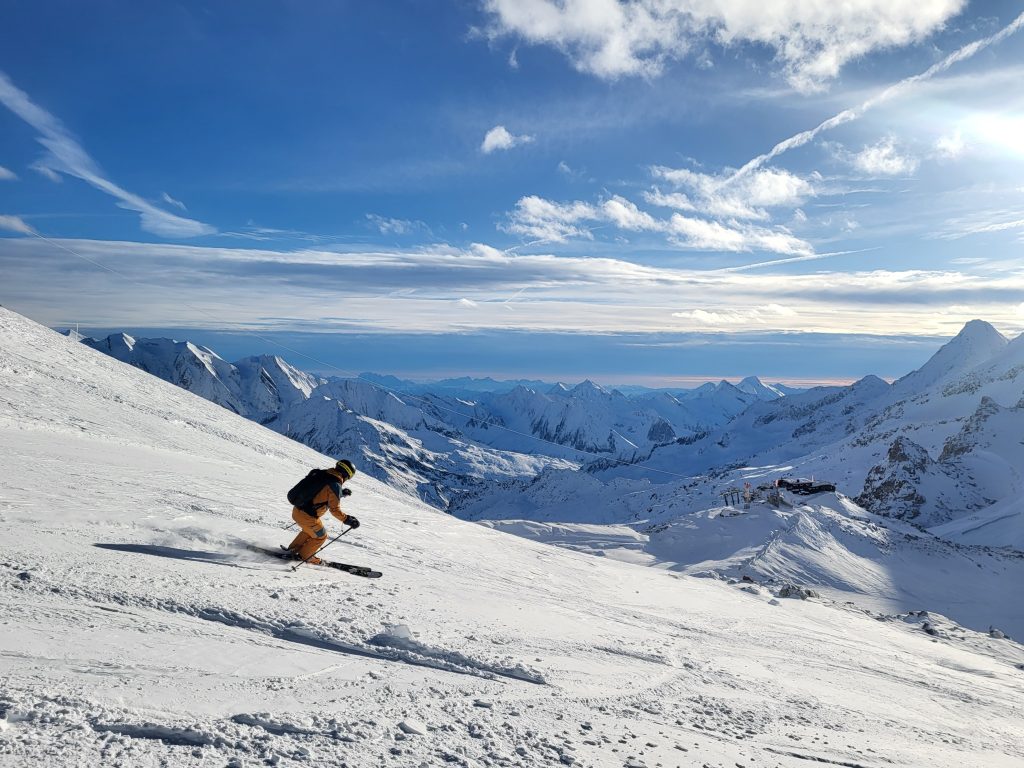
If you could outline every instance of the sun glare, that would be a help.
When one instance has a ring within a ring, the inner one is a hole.
[[[1024,114],[988,113],[976,117],[970,121],[969,129],[979,145],[1010,152],[1020,155],[1024,155]]]

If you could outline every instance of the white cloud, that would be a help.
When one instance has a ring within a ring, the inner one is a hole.
[[[954,240],[973,235],[1024,229],[1024,218],[1020,218],[1023,211],[1017,210],[1008,212],[990,212],[963,218],[946,221],[945,229],[935,235],[938,239]]]
[[[773,303],[760,308],[763,312],[779,316],[790,317],[794,317],[798,315],[797,311],[790,307],[785,306]]]
[[[17,180],[18,176],[12,171],[3,166],[0,166],[0,181],[10,181]]]
[[[844,2],[751,2],[747,0],[602,0],[592,3],[576,0],[482,0],[492,17],[491,36],[513,35],[530,43],[548,45],[560,49],[577,69],[609,80],[626,75],[655,75],[663,71],[666,61],[694,54],[702,67],[709,65],[708,42],[723,46],[762,45],[771,48],[792,85],[803,91],[815,90],[837,75],[846,63],[876,50],[906,46],[924,40],[962,9],[966,0],[848,0]]]
[[[588,228],[582,225],[586,222],[598,220],[600,216],[598,209],[591,205],[578,201],[565,204],[556,203],[531,194],[520,199],[511,213],[509,223],[501,227],[504,231],[546,242],[563,242],[574,237],[591,238],[592,234]]]
[[[572,177],[576,175],[576,172],[563,160],[558,163],[557,170],[561,173],[567,176]]]
[[[244,227],[236,231],[225,231],[217,233],[222,237],[235,238],[258,241],[287,240],[302,240],[310,242],[319,242],[329,238],[325,236],[309,233],[298,230],[266,227],[256,225],[251,219]]]
[[[186,205],[182,202],[174,198],[166,192],[163,192],[161,197],[163,201],[167,203],[184,211],[187,210]]]
[[[656,231],[665,229],[665,223],[654,219],[649,213],[639,210],[635,204],[628,200],[619,196],[614,196],[602,203],[601,210],[605,218],[621,229],[636,231]]]
[[[855,107],[845,109],[820,123],[812,129],[802,131],[779,142],[770,150],[749,160],[733,176],[734,180],[759,168],[780,155],[793,149],[806,145],[822,133],[860,118],[869,110],[903,95],[949,69],[956,64],[969,59],[989,47],[998,44],[1024,27],[1024,12],[994,34],[961,46],[921,73],[907,77],[887,87]]]
[[[676,192],[668,193],[661,192],[657,187],[652,190],[644,192],[643,196],[646,202],[656,206],[670,208],[678,210],[691,211],[695,210],[695,206],[685,194]]]
[[[1021,328],[1017,307],[1024,292],[1024,271],[1018,265],[999,273],[946,270],[816,271],[812,276],[768,270],[755,273],[675,267],[653,267],[610,258],[540,254],[522,255],[481,244],[468,249],[437,246],[408,249],[359,250],[218,248],[174,244],[60,240],[56,245],[33,238],[0,238],[0,260],[4,265],[5,290],[22,297],[19,310],[49,325],[61,324],[68,315],[87,319],[92,327],[203,327],[215,312],[219,327],[271,330],[334,330],[446,332],[488,328],[606,332],[706,330],[712,320],[730,331],[765,330],[836,333],[955,334],[964,319],[941,314],[952,305],[964,306],[966,317],[983,317],[1005,328]],[[62,246],[129,276],[119,290],[117,275],[85,265]],[[265,279],[269,272],[288,275],[285,281]],[[65,297],[58,305],[51,302],[54,294]],[[508,301],[524,311],[509,312]]]
[[[781,317],[792,318],[797,317],[799,313],[790,307],[783,306],[778,303],[749,308],[715,309],[711,310],[696,309],[672,313],[673,317],[692,320],[700,324],[710,326],[743,326],[747,327],[771,324],[773,320]]]
[[[674,246],[690,249],[726,252],[764,251],[786,255],[806,256],[814,253],[813,247],[782,226],[754,226],[748,221],[769,222],[774,208],[795,208],[818,193],[810,180],[781,169],[758,169],[741,176],[708,174],[684,168],[677,169],[657,166],[650,171],[657,178],[685,191],[664,192],[656,186],[642,194],[648,204],[677,211],[668,219],[659,218],[618,194],[594,204],[581,201],[559,203],[532,196],[521,198],[501,229],[545,242],[564,242],[571,238],[593,238],[592,229],[609,224],[623,231],[663,233]],[[679,211],[698,215],[680,215]],[[811,179],[821,178],[813,173]]]
[[[677,241],[686,247],[703,250],[722,251],[742,251],[749,250],[749,244],[741,232],[716,222],[673,214],[670,222],[673,233],[677,235]]]
[[[687,189],[690,194],[676,197],[662,193],[656,188],[645,196],[650,203],[685,210],[695,210],[711,216],[742,219],[769,220],[769,208],[800,206],[806,198],[815,196],[814,186],[807,180],[784,170],[774,169],[759,169],[743,176],[718,176],[689,170],[656,166],[650,170],[656,178],[662,179],[679,188]]]
[[[961,156],[965,152],[967,145],[959,129],[950,134],[939,138],[935,144],[935,151],[937,156],[944,159],[955,159]]]
[[[479,149],[486,155],[498,150],[507,150],[520,145],[534,141],[534,137],[527,135],[513,135],[502,125],[498,125],[486,132],[486,134]]]
[[[693,310],[672,313],[673,317],[689,319],[705,325],[730,325],[747,324],[752,320],[749,312],[739,311],[710,311],[702,309]]]
[[[814,250],[810,244],[796,237],[783,228],[769,229],[750,225],[728,224],[689,217],[676,213],[670,218],[670,227],[674,241],[678,246],[692,249],[725,252],[767,251],[780,254],[811,255]]]
[[[813,188],[808,181],[784,170],[766,169],[749,175],[727,186],[752,206],[776,207],[781,206],[793,206],[801,204],[805,198],[813,195]]]
[[[48,180],[55,183],[62,183],[63,179],[61,175],[46,165],[39,162],[31,164],[30,168],[35,171]]]
[[[655,232],[665,234],[672,244],[680,248],[726,252],[740,252],[761,250],[789,255],[814,253],[812,246],[780,226],[774,229],[739,223],[733,219],[721,222],[674,213],[669,220],[656,218],[626,198],[615,195],[595,205],[580,201],[560,203],[533,196],[520,198],[507,223],[498,227],[504,231],[531,238],[538,242],[564,242],[572,238],[593,239],[592,229],[609,224],[621,230],[637,232]],[[762,190],[760,201],[766,200],[769,194]],[[737,210],[743,207],[736,203]]]
[[[21,234],[31,235],[35,233],[33,229],[19,217],[11,215],[0,215],[0,230],[13,232]]]
[[[866,146],[859,152],[851,154],[840,151],[838,157],[860,172],[870,176],[899,176],[913,174],[919,166],[919,159],[898,149],[892,137],[885,137],[874,145]]]
[[[379,230],[381,234],[390,235],[407,235],[419,231],[423,231],[430,232],[429,228],[424,222],[416,220],[409,220],[385,217],[375,214],[366,214],[366,217],[373,227]]]
[[[36,165],[36,169],[48,176],[54,173],[62,173],[76,177],[116,199],[119,207],[140,213],[140,226],[147,231],[167,238],[184,238],[213,234],[217,231],[207,224],[172,214],[155,206],[141,197],[125,190],[106,178],[100,168],[57,118],[34,103],[26,93],[17,88],[4,73],[0,71],[0,102],[41,134],[37,141],[48,151]],[[48,173],[39,169],[48,168]]]

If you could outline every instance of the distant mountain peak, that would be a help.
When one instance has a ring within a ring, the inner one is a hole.
[[[609,392],[589,379],[587,379],[575,386],[570,392],[571,395],[577,397],[583,397],[606,396]]]
[[[1005,342],[1006,340],[993,325],[981,319],[973,319],[967,322],[955,338],[982,338],[989,337],[993,338],[997,337]]]
[[[764,384],[758,377],[753,375],[745,378],[735,385],[738,390],[755,396],[763,400],[770,400],[785,396],[783,392],[769,385]]]
[[[941,381],[968,370],[988,360],[1006,348],[1010,342],[990,324],[984,321],[975,319],[966,323],[959,333],[942,347],[920,368],[899,379],[895,384],[901,390],[924,390]]]

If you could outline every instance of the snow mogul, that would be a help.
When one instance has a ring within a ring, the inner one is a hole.
[[[352,462],[346,459],[340,459],[333,468],[313,470],[289,491],[288,499],[293,505],[292,518],[301,530],[287,549],[299,559],[315,565],[323,562],[314,555],[323,545],[327,537],[326,529],[320,518],[329,510],[333,516],[353,529],[358,528],[360,524],[357,518],[342,511],[340,507],[340,499],[351,495],[351,489],[341,487],[356,474],[356,470]]]

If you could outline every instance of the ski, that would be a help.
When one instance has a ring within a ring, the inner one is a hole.
[[[379,578],[384,574],[365,566],[360,566],[324,560],[317,565],[309,564],[315,567],[327,567],[365,578]],[[293,561],[297,559],[290,551],[284,548],[277,550],[251,545],[247,545],[246,549],[273,557],[280,560]]]
[[[322,561],[321,566],[329,567],[344,571],[353,575],[372,579],[379,578],[383,575],[382,572],[374,570],[364,566],[358,566],[330,561]]]

